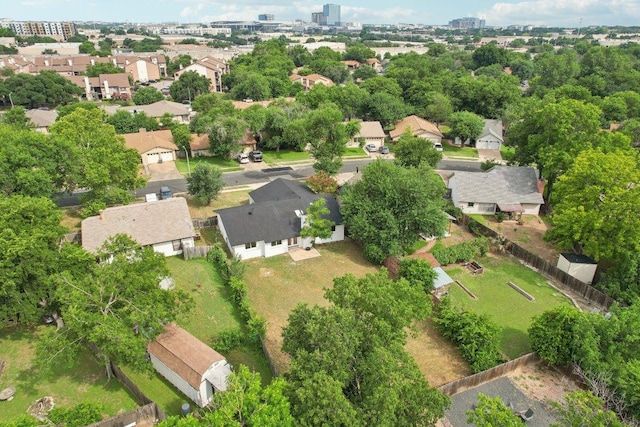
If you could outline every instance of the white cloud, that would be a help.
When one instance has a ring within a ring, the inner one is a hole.
[[[609,25],[613,24],[626,25],[636,25],[640,17],[640,2],[635,0],[536,0],[516,3],[497,3],[489,10],[479,12],[478,16],[486,19],[488,25],[533,24],[552,26],[578,26],[582,18],[582,25]]]

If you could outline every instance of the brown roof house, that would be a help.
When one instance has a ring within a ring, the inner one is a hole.
[[[150,104],[146,105],[126,106],[119,108],[133,113],[138,112],[144,112],[147,116],[159,119],[165,114],[171,114],[173,117],[173,121],[177,123],[190,123],[190,110],[184,104],[166,100],[161,100]],[[118,110],[115,108],[114,112]]]
[[[410,130],[412,135],[432,141],[434,143],[441,143],[443,135],[435,124],[419,117],[415,115],[411,115],[396,124],[394,129],[390,132],[391,138],[396,141],[408,130]]]
[[[172,134],[170,130],[146,131],[143,127],[139,132],[135,133],[123,134],[126,147],[136,149],[139,153],[141,157],[141,161],[143,165],[167,162],[171,162],[176,160],[176,153],[179,149],[174,143]]]
[[[75,75],[63,75],[73,83],[77,85],[85,91],[84,96],[87,100],[114,99],[131,99],[131,87],[128,74],[124,73],[118,73],[114,74],[102,74],[98,77],[91,77]]]
[[[43,133],[48,133],[49,126],[55,122],[58,116],[58,112],[55,110],[49,110],[34,109],[30,110],[26,110],[25,114],[30,120],[34,127],[35,131]]]
[[[334,82],[329,78],[325,76],[318,74],[313,74],[302,76],[297,74],[293,74],[289,76],[291,83],[299,83],[303,86],[305,90],[309,90],[317,84],[324,84],[325,86],[330,87],[334,85]]]
[[[126,234],[142,246],[150,246],[157,252],[169,256],[181,254],[184,247],[193,247],[196,234],[185,198],[179,197],[173,197],[168,199],[108,208],[102,211],[100,215],[86,218],[81,223],[82,246],[89,252],[96,253],[106,240],[118,234]]]
[[[227,379],[231,372],[231,366],[223,356],[183,329],[174,324],[165,325],[165,331],[149,344],[147,350],[155,370],[201,407],[207,406],[211,401],[215,392],[222,392],[227,390]]]
[[[384,140],[386,136],[382,127],[379,121],[362,121],[360,124],[360,131],[354,136],[352,140],[347,143],[347,147],[357,147],[361,144],[363,146],[369,144],[375,144],[377,148],[378,148],[384,145]]]
[[[173,75],[176,80],[185,72],[190,71],[194,71],[199,74],[210,79],[211,81],[210,92],[223,92],[222,75],[229,73],[229,65],[224,61],[210,56],[206,56],[195,62],[181,69]]]

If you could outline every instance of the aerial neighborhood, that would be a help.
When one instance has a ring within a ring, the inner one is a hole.
[[[587,6],[579,20],[558,0],[556,18],[512,1],[513,9],[452,2],[461,8],[478,8],[477,16],[455,18],[449,4],[427,16],[411,1],[401,0],[394,9],[378,4],[305,6],[235,5],[233,11],[205,2],[194,8],[160,2],[152,12],[115,0],[112,6],[140,19],[96,21],[92,11],[56,11],[65,21],[37,21],[50,6],[29,10],[33,20],[0,19],[0,275],[0,427],[73,426],[521,426],[631,426],[640,425],[640,215],[640,31],[637,8],[602,17]],[[429,15],[447,21],[440,25],[419,23]],[[381,23],[383,14],[409,23]],[[24,19],[12,5],[5,12]],[[514,16],[533,24],[511,23]]]

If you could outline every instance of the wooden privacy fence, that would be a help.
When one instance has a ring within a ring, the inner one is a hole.
[[[475,224],[470,228],[477,230],[477,233],[487,237],[498,238],[504,240],[504,247],[507,252],[516,257],[537,270],[541,273],[555,280],[596,305],[601,306],[607,309],[613,304],[614,300],[603,292],[581,281],[561,270],[554,265],[514,243],[485,225],[478,222],[464,214],[462,218],[462,223],[468,226],[471,221]]]
[[[154,425],[163,420],[166,419],[166,414],[154,403],[152,402],[128,412],[106,419],[90,425],[88,427],[119,427],[142,424],[143,425]]]
[[[206,258],[208,253],[214,246],[196,246],[194,247],[187,247],[183,248],[183,259],[188,260],[195,258]]]
[[[453,395],[464,390],[477,386],[481,384],[503,376],[521,366],[530,365],[536,363],[540,360],[536,353],[530,353],[515,359],[507,362],[487,370],[451,382],[438,387],[440,391],[449,396]]]

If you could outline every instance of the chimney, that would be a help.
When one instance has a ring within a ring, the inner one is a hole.
[[[105,216],[104,210],[99,210],[100,220],[104,222]]]

